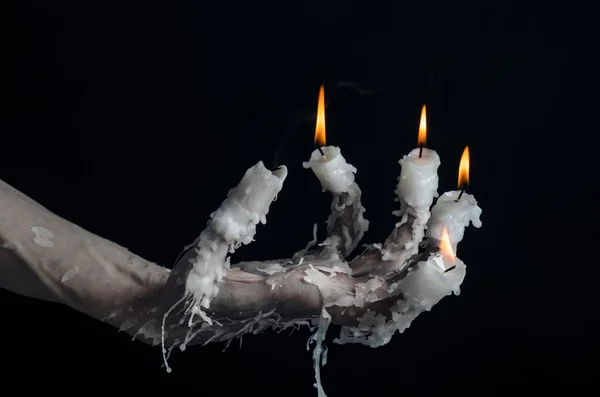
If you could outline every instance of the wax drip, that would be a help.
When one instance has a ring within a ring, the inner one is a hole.
[[[161,350],[163,358],[164,365],[167,373],[171,373],[171,369],[168,364],[168,356],[170,356],[170,350],[168,353],[165,347],[165,327],[167,318],[172,311],[187,298],[185,295],[171,306],[163,316],[161,328]]]
[[[331,321],[331,318],[324,308],[321,315],[319,318],[316,332],[310,337],[307,343],[307,349],[309,349],[310,343],[314,341],[315,345],[313,352],[313,363],[315,374],[315,382],[314,386],[318,389],[318,397],[327,397],[322,386],[321,379],[321,374],[320,367],[326,364],[327,356],[327,350],[323,343],[325,339],[327,331]]]

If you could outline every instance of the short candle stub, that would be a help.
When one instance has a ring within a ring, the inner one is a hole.
[[[322,146],[321,150],[315,149],[311,155],[310,161],[302,164],[306,168],[311,168],[319,180],[323,189],[336,194],[347,192],[350,186],[354,181],[354,173],[356,173],[356,168],[346,162],[338,147],[330,146]]]
[[[428,236],[434,244],[439,246],[439,242],[442,238],[444,228],[446,228],[449,235],[449,239],[453,249],[455,251],[458,243],[463,239],[465,228],[472,223],[474,227],[478,228],[482,225],[480,220],[481,210],[478,206],[474,196],[465,191],[460,201],[457,200],[461,192],[457,190],[444,193],[438,199],[431,211],[431,217],[428,222],[427,233]]]
[[[438,179],[437,170],[440,164],[440,159],[436,152],[430,149],[424,147],[422,153],[422,157],[419,158],[420,149],[416,148],[399,160],[402,170],[398,182],[396,193],[402,199],[412,208],[420,208],[429,210],[434,198],[437,197]]]

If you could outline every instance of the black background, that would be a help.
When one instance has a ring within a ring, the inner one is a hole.
[[[569,167],[552,167],[556,143],[564,149],[574,143],[570,116],[577,106],[570,101],[567,67],[571,37],[562,31],[570,21],[550,6],[507,1],[474,5],[436,4],[420,1],[368,7],[347,2],[207,3],[199,1],[149,2],[16,2],[5,16],[3,98],[0,177],[59,215],[150,260],[170,266],[183,246],[198,236],[207,219],[250,166],[262,159],[269,166],[277,160],[289,167],[289,177],[255,243],[237,251],[234,260],[263,259],[288,256],[311,240],[312,224],[326,220],[330,204],[313,174],[301,167],[311,153],[318,86],[326,83],[328,144],[340,146],[346,159],[356,167],[371,228],[364,242],[382,241],[393,227],[393,191],[400,169],[397,160],[415,146],[420,107],[428,103],[429,146],[441,155],[439,192],[455,189],[459,158],[465,144],[471,147],[471,188],[483,210],[482,229],[469,228],[457,253],[470,268],[460,296],[445,299],[429,313],[422,314],[407,331],[379,349],[330,344],[329,361],[321,373],[329,396],[393,393],[415,395],[424,391],[486,393],[496,386],[528,384],[538,388],[589,383],[596,368],[598,319],[593,290],[583,286],[592,276],[581,270],[587,260],[574,249],[574,235],[555,225],[574,211],[563,190]],[[1,291],[2,385],[32,388],[40,386],[23,379],[43,379],[48,390],[70,390],[80,383],[119,390],[162,387],[206,395],[207,389],[224,394],[314,395],[311,353],[305,348],[308,331],[245,337],[242,349],[211,345],[172,355],[172,375],[161,369],[160,350],[134,341],[111,327],[62,306],[31,300]]]

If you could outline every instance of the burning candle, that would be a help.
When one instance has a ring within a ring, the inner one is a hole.
[[[337,194],[347,192],[354,181],[354,175],[357,171],[355,167],[347,163],[345,159],[342,155],[339,147],[331,146],[326,146],[325,119],[325,108],[324,87],[323,84],[320,88],[318,101],[317,118],[314,142],[317,147],[312,153],[309,162],[302,163],[305,168],[311,168],[313,172],[319,180],[324,190]]]
[[[422,109],[418,138],[418,143],[419,147],[413,150],[399,161],[401,168],[401,173],[397,187],[397,193],[400,199],[404,201],[411,207],[417,209],[423,208],[428,210],[437,194],[438,180],[437,170],[440,164],[440,159],[437,153],[433,150],[425,148],[427,131],[426,112],[425,104]]]
[[[440,196],[432,210],[432,214],[428,226],[428,236],[433,242],[440,241],[443,230],[447,229],[453,245],[453,249],[456,250],[457,244],[463,239],[465,227],[471,222],[474,226],[478,228],[482,226],[480,219],[482,211],[473,195],[464,192],[468,186],[469,182],[470,158],[468,145],[464,150],[460,160],[458,182],[458,186],[460,190],[447,192]]]
[[[401,283],[401,288],[404,296],[416,306],[428,311],[443,298],[453,292],[457,295],[460,293],[460,286],[464,279],[466,274],[466,267],[464,263],[456,257],[447,229],[443,228],[439,252],[431,255],[426,261],[419,262],[417,267],[411,271],[408,275]]]

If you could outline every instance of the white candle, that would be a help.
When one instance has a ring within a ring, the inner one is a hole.
[[[256,231],[256,226],[259,222],[266,223],[266,215],[271,204],[280,190],[287,175],[287,168],[283,166],[273,172],[265,168],[261,161],[248,170],[238,185],[229,191],[227,199],[222,203],[218,210],[211,214],[211,218],[206,229],[202,232],[198,240],[196,248],[197,257],[192,261],[192,268],[187,275],[186,284],[186,293],[194,297],[192,313],[198,314],[206,321],[210,323],[210,319],[200,310],[199,306],[208,308],[211,300],[217,295],[219,290],[216,283],[221,282],[229,265],[227,258],[227,254],[240,246],[252,242]]]
[[[419,263],[417,268],[410,272],[408,276],[402,281],[401,286],[403,295],[414,304],[421,307],[426,310],[429,310],[443,298],[453,292],[457,295],[460,293],[460,286],[463,281],[466,274],[466,267],[462,261],[457,258],[451,260],[439,254],[433,254],[428,260]]]
[[[408,155],[403,157],[399,162],[402,168],[396,192],[401,200],[403,200],[411,207],[417,209],[424,208],[429,209],[435,197],[437,197],[438,179],[437,170],[441,163],[439,156],[434,150],[423,148],[421,158],[419,155],[421,149],[418,148],[411,151]]]
[[[326,146],[325,100],[324,86],[322,85],[319,92],[316,125],[314,143],[320,148],[313,151],[309,161],[303,163],[304,168],[311,168],[313,172],[319,180],[324,191],[328,191],[335,194],[346,193],[354,182],[354,175],[357,171],[355,167],[347,163],[341,153],[340,148],[333,146]]]
[[[246,244],[252,241],[258,222],[265,223],[270,205],[275,199],[282,187],[287,174],[287,169],[284,165],[272,172],[265,168],[262,162],[258,162],[256,165],[247,170],[243,178],[237,186],[229,191],[228,196],[217,211],[211,214],[211,227],[228,242],[240,242]]]
[[[465,227],[471,222],[477,228],[481,227],[480,216],[482,212],[481,208],[477,206],[477,202],[473,196],[459,191],[451,191],[443,194],[437,201],[432,210],[432,215],[428,225],[428,236],[434,244],[439,244],[444,229],[448,230],[449,235],[453,251],[456,252],[457,244],[463,239]],[[458,184],[459,188],[468,186],[469,182],[470,160],[470,154],[468,146],[464,150],[459,165]]]
[[[444,227],[447,228],[452,247],[455,252],[457,245],[463,239],[465,227],[471,223],[477,228],[481,227],[480,215],[482,214],[482,209],[478,206],[474,196],[467,193],[463,193],[459,201],[456,201],[460,194],[460,191],[449,191],[440,196],[433,208],[431,217],[429,221],[427,235],[431,239],[436,243],[440,241]]]
[[[408,155],[403,157],[399,162],[401,166],[401,173],[396,192],[402,204],[403,201],[417,213],[423,213],[423,219],[426,223],[429,213],[428,213],[434,198],[437,197],[438,179],[437,170],[441,162],[438,155],[435,151],[422,147],[426,144],[427,130],[426,107],[427,106],[423,105],[420,120],[418,138],[418,143],[421,147],[411,151]]]
[[[395,192],[400,202],[400,209],[393,212],[393,214],[401,217],[401,221],[397,223],[395,231],[388,237],[382,250],[384,260],[397,262],[393,266],[397,269],[404,265],[406,259],[418,253],[419,246],[425,234],[425,228],[430,216],[430,208],[433,200],[437,195],[438,179],[437,170],[441,162],[437,153],[433,150],[424,148],[426,141],[426,105],[422,109],[418,138],[418,143],[420,147],[413,150],[399,161],[401,168],[401,172]],[[413,216],[411,242],[404,241],[401,226],[409,220],[408,215]]]
[[[345,159],[342,155],[339,147],[331,146],[321,148],[323,155],[317,150],[313,151],[309,162],[302,163],[305,168],[311,168],[319,180],[324,190],[337,194],[347,192],[353,183],[357,169],[351,165],[347,163]]]
[[[419,262],[416,268],[411,271],[406,278],[402,280],[400,287],[404,296],[416,306],[428,311],[443,298],[453,292],[457,295],[460,293],[460,287],[466,275],[466,267],[464,263],[456,257],[447,231],[445,228],[442,233],[439,253],[432,254],[426,261]]]

